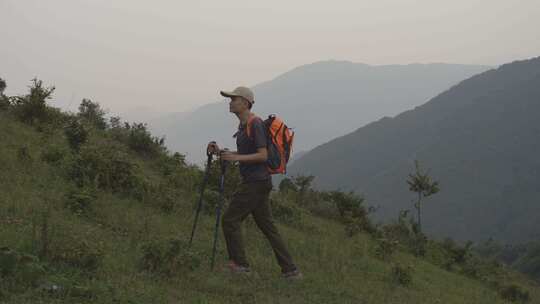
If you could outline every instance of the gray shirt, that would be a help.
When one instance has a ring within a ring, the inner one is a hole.
[[[238,154],[251,154],[256,153],[258,148],[267,147],[266,132],[262,118],[256,117],[251,121],[250,128],[251,126],[250,137],[247,136],[246,125],[239,124],[237,133],[235,133],[237,149]],[[271,176],[268,171],[266,162],[254,163],[246,163],[240,162],[239,165],[240,173],[244,182],[258,181],[271,179]]]

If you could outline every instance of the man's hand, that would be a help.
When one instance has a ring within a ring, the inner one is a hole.
[[[239,154],[236,152],[226,151],[222,151],[221,154],[221,159],[229,161],[238,161],[244,163],[255,163],[266,162],[268,157],[267,150],[266,148],[258,148],[256,153],[248,154]]]
[[[223,150],[222,152],[221,150],[220,157],[221,159],[227,161],[238,161],[239,159],[238,153],[236,152],[229,151],[227,150]]]

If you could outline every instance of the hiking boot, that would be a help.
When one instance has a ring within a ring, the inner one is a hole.
[[[230,261],[224,265],[223,270],[227,272],[243,274],[250,274],[251,272],[250,268],[245,266],[242,266],[237,264],[233,261]]]
[[[290,280],[300,280],[303,278],[303,274],[297,269],[291,271],[285,272],[282,273],[282,278]]]

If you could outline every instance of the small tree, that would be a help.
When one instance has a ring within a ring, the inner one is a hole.
[[[416,192],[418,196],[417,201],[414,205],[417,211],[417,220],[418,228],[419,232],[422,232],[421,225],[421,207],[422,199],[430,196],[438,192],[439,192],[439,183],[436,181],[432,181],[432,178],[428,174],[428,172],[422,173],[418,160],[415,160],[415,169],[416,169],[414,174],[409,174],[409,178],[407,182],[409,186],[409,191]]]
[[[0,95],[3,94],[4,91],[7,85],[6,84],[5,79],[4,81],[1,77],[0,80]]]
[[[68,141],[69,145],[73,150],[79,152],[81,145],[87,142],[89,135],[88,131],[83,124],[80,123],[78,119],[72,118],[71,120],[65,128],[64,132]]]
[[[19,96],[14,99],[15,112],[21,121],[30,124],[34,124],[37,122],[43,122],[47,117],[47,100],[51,98],[55,88],[53,87],[44,87],[42,81],[34,78],[31,85],[29,94],[23,96]]]
[[[293,182],[297,189],[298,189],[297,194],[297,201],[296,199],[297,204],[302,204],[306,202],[304,202],[306,193],[311,189],[311,185],[315,177],[311,175],[307,176],[301,175],[297,175],[297,176],[293,178]]]
[[[106,129],[107,125],[105,118],[105,112],[97,102],[93,102],[89,99],[83,99],[79,107],[79,111],[78,116],[80,117],[85,121],[93,125],[97,128],[101,130]]]
[[[10,104],[9,99],[8,97],[4,95],[4,91],[7,85],[5,81],[1,78],[0,79],[0,110],[6,109],[8,108]]]

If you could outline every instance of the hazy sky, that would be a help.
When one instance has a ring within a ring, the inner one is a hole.
[[[540,56],[540,0],[424,0],[284,1],[228,0],[224,1],[50,0],[0,0],[0,76],[8,81],[8,94],[23,93],[31,78],[36,76],[57,87],[54,105],[75,110],[83,97],[88,97],[116,113],[140,107],[163,111],[185,111],[202,104],[219,100],[218,91],[242,84],[251,86],[270,79],[296,66],[322,60],[336,59],[373,64],[397,64],[442,62],[497,65],[514,60]]]

